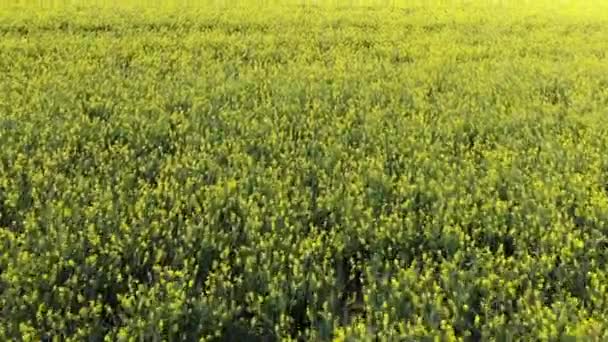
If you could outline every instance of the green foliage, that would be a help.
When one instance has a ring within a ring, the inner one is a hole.
[[[451,340],[608,340],[608,126],[606,122],[608,103],[608,11],[587,12],[569,5],[521,6],[480,2],[468,4],[333,8],[318,6],[100,10],[84,6],[44,12],[0,10],[0,340],[138,341],[409,340],[424,341]]]

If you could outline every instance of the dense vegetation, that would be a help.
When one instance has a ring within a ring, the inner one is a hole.
[[[212,340],[461,340],[607,340],[608,332],[608,13],[599,1],[592,11],[563,3],[517,6],[477,2],[467,3],[335,7],[255,6],[155,9],[73,7],[43,11],[20,7],[0,9],[0,340]]]

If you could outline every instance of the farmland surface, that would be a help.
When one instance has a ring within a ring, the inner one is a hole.
[[[256,4],[252,1],[232,5],[217,1],[205,7],[120,5],[99,7],[72,2],[47,10],[31,4],[0,7],[0,340],[143,341],[317,341],[608,340],[608,6],[606,2],[445,1],[379,2],[366,6]]]

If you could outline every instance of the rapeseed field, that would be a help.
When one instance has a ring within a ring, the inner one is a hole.
[[[608,334],[608,2],[604,1],[261,1],[4,1],[0,1],[0,341],[607,341]]]

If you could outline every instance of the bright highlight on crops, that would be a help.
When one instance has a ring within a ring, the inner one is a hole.
[[[4,1],[0,7],[0,341],[607,341],[608,329],[608,3],[603,1],[230,1],[147,3],[140,1]]]

